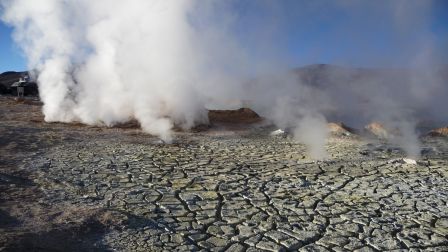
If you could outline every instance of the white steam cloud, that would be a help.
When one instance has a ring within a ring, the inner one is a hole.
[[[208,64],[215,56],[204,50],[207,40],[189,23],[188,16],[195,5],[194,1],[157,1],[135,0],[131,1],[107,0],[91,1],[87,0],[75,1],[48,0],[36,2],[19,0],[2,2],[6,10],[2,19],[14,25],[16,29],[15,38],[23,48],[28,56],[30,66],[39,72],[38,80],[46,121],[79,121],[89,124],[103,124],[110,125],[136,118],[146,132],[157,135],[168,142],[171,138],[170,131],[174,124],[187,128],[207,120],[203,94],[211,90],[210,81],[220,78],[217,74],[209,72]]]

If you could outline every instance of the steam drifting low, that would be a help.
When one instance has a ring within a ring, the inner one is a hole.
[[[446,89],[430,75],[423,80],[409,77],[409,82],[391,88],[381,79],[369,79],[361,80],[365,85],[350,85],[337,79],[344,75],[344,71],[331,72],[330,76],[341,86],[323,87],[305,85],[295,73],[278,71],[278,61],[260,63],[258,58],[247,52],[233,32],[231,16],[222,3],[190,0],[134,0],[130,1],[110,0],[84,0],[72,1],[50,0],[35,1],[21,0],[8,0],[0,2],[3,8],[2,19],[15,27],[15,39],[27,55],[30,68],[38,72],[38,82],[46,121],[78,121],[88,124],[99,124],[112,125],[134,119],[139,121],[143,130],[169,142],[172,138],[171,128],[176,125],[186,128],[207,121],[206,107],[211,103],[224,108],[229,100],[250,100],[255,110],[284,128],[292,128],[295,136],[310,147],[310,153],[317,158],[325,158],[326,118],[332,115],[328,111],[337,110],[340,118],[354,121],[381,119],[404,132],[397,141],[408,149],[409,155],[417,155],[414,112],[420,109],[431,109],[440,103],[431,98],[431,92],[445,93]],[[399,97],[391,96],[383,90],[409,90],[411,86],[411,92],[401,92]],[[423,89],[421,83],[431,83],[430,90],[425,90],[426,96],[421,95]],[[268,69],[270,73],[263,77],[258,75]],[[362,111],[353,109],[363,104]],[[220,19],[210,18],[219,14]],[[339,88],[347,88],[344,93]]]

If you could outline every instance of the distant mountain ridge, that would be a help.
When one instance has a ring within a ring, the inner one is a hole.
[[[28,72],[26,71],[22,71],[18,72],[14,71],[6,71],[8,72],[1,73],[0,76],[0,84],[2,85],[9,86],[13,84],[13,83],[17,81],[21,78],[28,75]]]
[[[424,74],[432,74],[444,80],[448,80],[448,65],[429,68],[376,68],[354,67],[349,67],[327,64],[313,64],[293,69],[292,71],[297,74],[304,83],[315,85],[324,82],[334,82],[338,80],[346,80],[369,79],[383,77],[382,79],[388,78],[394,80],[400,79],[399,80],[403,81],[418,77]]]

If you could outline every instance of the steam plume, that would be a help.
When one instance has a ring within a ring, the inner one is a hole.
[[[79,121],[89,124],[103,124],[110,125],[136,118],[144,130],[169,141],[171,137],[170,130],[174,123],[187,128],[206,119],[201,93],[197,90],[202,88],[213,75],[209,73],[205,76],[205,65],[209,59],[200,48],[202,40],[196,39],[200,36],[188,21],[188,16],[193,6],[193,1],[104,1],[66,1],[48,0],[37,3],[19,0],[3,2],[6,9],[4,20],[15,25],[16,30],[15,38],[22,46],[29,58],[30,67],[37,69],[39,73],[38,81],[44,106],[45,121]]]

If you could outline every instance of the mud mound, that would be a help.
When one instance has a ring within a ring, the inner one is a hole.
[[[446,127],[438,128],[430,131],[428,134],[429,136],[436,137],[448,137],[448,126]]]
[[[393,135],[389,130],[385,128],[383,124],[376,122],[372,122],[364,127],[364,129],[366,133],[377,137],[380,138],[386,139],[392,136]]]
[[[356,130],[352,128],[347,126],[341,122],[336,122],[338,123],[332,122],[331,122],[327,124],[327,125],[329,132],[334,135],[348,135],[355,134],[356,132]]]
[[[226,123],[247,124],[259,122],[263,119],[257,114],[257,113],[252,110],[248,108],[239,108],[241,109],[233,110],[209,110],[208,114],[209,120],[211,124],[216,123]]]

